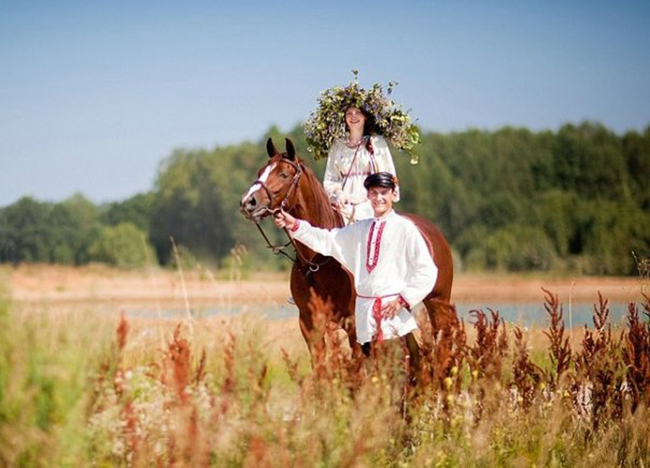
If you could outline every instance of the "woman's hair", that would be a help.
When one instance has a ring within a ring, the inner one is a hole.
[[[363,134],[364,136],[368,135],[368,136],[372,135],[376,133],[376,125],[374,116],[365,110],[365,109],[351,105],[345,108],[345,113],[350,108],[354,107],[359,109],[362,113],[364,115],[365,119]],[[347,124],[345,122],[346,130],[350,131]]]
[[[371,135],[375,133],[376,133],[376,124],[374,116],[366,111],[365,109],[361,109],[361,111],[365,117],[366,118],[364,126],[364,135]]]

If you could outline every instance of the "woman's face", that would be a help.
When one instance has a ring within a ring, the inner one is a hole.
[[[366,120],[365,116],[359,108],[355,107],[349,107],[345,113],[345,121],[350,131],[355,130],[359,130],[363,131]]]

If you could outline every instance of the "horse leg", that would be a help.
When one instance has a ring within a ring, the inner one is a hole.
[[[409,333],[404,337],[407,350],[408,366],[408,374],[409,387],[413,393],[412,395],[416,394],[421,377],[421,364],[420,349],[413,333]]]
[[[302,334],[306,344],[307,344],[308,350],[313,361],[312,339],[313,333],[313,322],[309,319],[305,319],[301,313],[299,319],[299,324],[300,330]]]
[[[356,360],[360,358],[362,354],[362,349],[361,345],[357,342],[356,335],[356,326],[354,322],[354,316],[349,316],[342,320],[342,329],[346,332],[353,359]]]
[[[445,333],[459,325],[458,318],[454,307],[446,300],[434,297],[427,297],[423,302],[427,310],[434,338],[441,331],[445,332]]]
[[[324,371],[326,365],[327,345],[326,339],[327,331],[326,329],[328,325],[326,321],[315,321],[309,309],[306,313],[299,313],[299,324],[301,332],[306,343],[310,354],[310,360],[312,369],[318,375]]]
[[[328,325],[323,323],[321,327],[314,324],[311,316],[300,314],[299,322],[300,330],[307,345],[311,357],[312,365],[313,365],[315,359],[322,358],[326,347],[326,332],[325,327]]]

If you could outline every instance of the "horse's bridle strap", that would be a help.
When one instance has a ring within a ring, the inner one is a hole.
[[[292,237],[285,227],[284,231],[287,235],[289,242],[283,246],[276,246],[272,244],[257,221],[256,226],[266,241],[269,248],[276,254],[283,254],[295,263],[299,257],[309,268],[308,273],[316,272],[323,266],[331,260],[331,257],[327,257],[323,262],[317,263],[304,257],[296,246]],[[264,182],[258,179],[255,183],[260,185],[265,191],[269,199],[269,205],[266,209],[267,212],[274,213],[280,209],[285,210],[287,202],[298,186],[299,181],[303,171],[298,163],[283,158],[279,160],[290,165],[295,169],[295,174],[290,187],[280,204],[280,207],[274,210],[270,208],[274,205],[274,197],[272,192]],[[296,259],[292,258],[282,250],[289,245],[293,245],[295,251],[297,255]]]
[[[289,189],[280,204],[280,208],[284,210],[286,206],[287,201],[298,185],[300,178],[302,174],[302,171],[298,163],[282,158],[279,162],[283,162],[292,166],[295,170],[295,174],[293,178],[292,183]],[[265,191],[269,199],[269,205],[267,209],[268,211],[272,212],[271,207],[274,206],[274,200],[275,198],[273,193],[263,180],[258,179],[254,184],[260,185]]]

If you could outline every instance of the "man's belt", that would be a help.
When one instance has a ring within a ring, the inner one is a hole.
[[[374,337],[379,344],[383,341],[383,333],[381,327],[382,315],[381,311],[382,307],[382,299],[390,297],[397,296],[398,299],[401,305],[410,311],[410,307],[408,303],[403,298],[400,293],[394,293],[380,296],[365,296],[357,293],[357,297],[365,299],[373,299],[372,315],[376,323],[377,328],[377,332]]]

